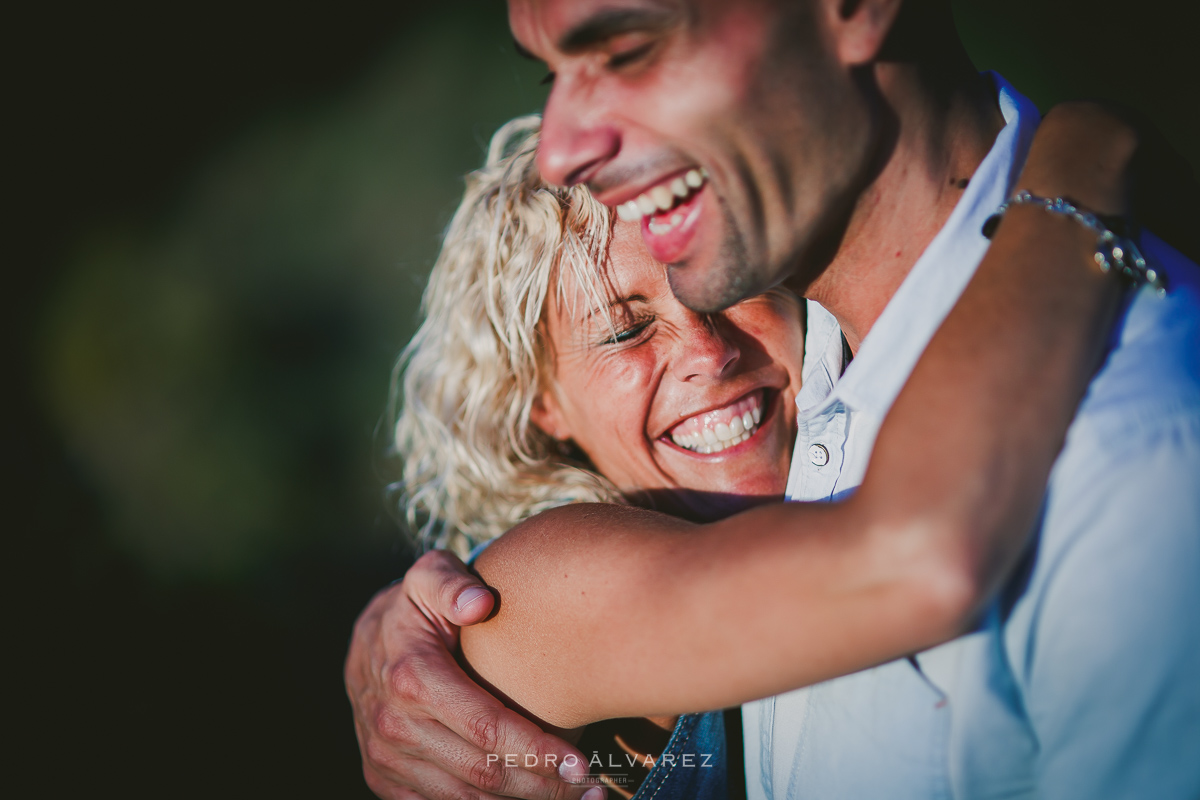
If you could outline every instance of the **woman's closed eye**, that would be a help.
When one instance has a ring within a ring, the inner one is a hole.
[[[641,339],[643,334],[647,332],[653,322],[653,318],[648,318],[626,325],[617,328],[616,332],[601,343],[607,345],[633,343]]]

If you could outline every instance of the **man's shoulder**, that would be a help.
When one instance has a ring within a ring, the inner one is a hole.
[[[1063,544],[1098,526],[1093,516],[1103,508],[1116,525],[1120,506],[1144,507],[1148,498],[1161,498],[1162,487],[1180,481],[1194,485],[1200,480],[1200,268],[1148,233],[1144,238],[1146,254],[1167,274],[1169,290],[1164,297],[1145,287],[1132,297],[1117,323],[1112,346],[1101,369],[1097,373],[1068,432],[1065,445],[1050,477],[1046,523],[1052,540]],[[1190,525],[1200,523],[1200,512],[1174,495],[1165,505],[1178,512],[1174,517]]]
[[[1035,659],[1031,636],[1038,638],[1044,651],[1036,660],[1044,666],[1056,660],[1048,654],[1070,638],[1064,631],[1083,620],[1126,632],[1177,619],[1175,608],[1192,608],[1198,589],[1191,568],[1200,549],[1200,463],[1200,268],[1160,241],[1147,236],[1146,251],[1167,273],[1170,288],[1165,297],[1145,288],[1132,298],[1117,324],[1114,345],[1092,383],[1067,436],[1066,444],[1051,474],[1031,572],[1016,579],[1021,588],[1008,627],[1014,662],[1025,665],[1027,681]],[[1099,639],[1090,644],[1077,643],[1080,652],[1100,653]],[[1113,661],[1136,672],[1138,668],[1109,653]],[[1068,653],[1060,661],[1076,664]],[[1057,636],[1062,642],[1047,646]]]
[[[1096,428],[1096,434],[1105,438],[1136,435],[1138,430],[1194,420],[1200,413],[1200,267],[1147,231],[1143,238],[1145,253],[1167,276],[1169,290],[1164,297],[1145,287],[1132,297],[1119,319],[1108,356],[1092,382],[1077,417],[1077,424]]]

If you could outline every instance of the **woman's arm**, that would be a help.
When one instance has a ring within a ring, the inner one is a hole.
[[[535,716],[560,728],[620,716],[669,714],[732,705],[851,672],[941,643],[961,633],[1017,560],[1039,508],[1049,472],[1095,366],[1121,294],[1116,280],[1101,273],[1092,260],[1095,237],[1077,224],[1027,206],[1011,209],[971,283],[929,345],[879,433],[865,481],[853,498],[839,503],[791,503],[761,507],[717,523],[697,525],[638,509],[596,505],[563,507],[531,519],[497,541],[479,558],[478,572],[498,592],[499,609],[490,621],[462,630],[462,651],[481,676]],[[1123,212],[1125,169],[1137,144],[1132,130],[1092,106],[1061,107],[1045,119],[1018,186],[1048,196],[1064,194],[1101,213]],[[913,453],[935,454],[914,469]]]

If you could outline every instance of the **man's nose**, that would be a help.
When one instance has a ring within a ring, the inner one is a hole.
[[[596,118],[594,109],[575,108],[570,86],[565,83],[554,86],[544,110],[537,157],[538,168],[544,180],[552,184],[568,186],[587,181],[591,172],[616,155],[620,148],[620,135],[615,127]]]
[[[695,322],[682,331],[672,367],[676,379],[682,382],[699,382],[719,380],[728,377],[732,374],[741,355],[740,348],[724,329],[720,319],[707,315],[695,315]]]

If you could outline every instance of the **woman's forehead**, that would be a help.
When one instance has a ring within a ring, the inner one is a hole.
[[[574,269],[560,269],[556,312],[559,317],[574,320],[586,315],[593,316],[598,306],[608,307],[633,297],[657,298],[670,292],[665,266],[650,256],[646,249],[638,225],[619,221],[614,227],[606,259],[600,265],[589,267],[595,271],[584,286]]]
[[[665,266],[654,259],[646,248],[639,223],[621,221],[617,221],[613,228],[609,251],[609,259],[605,269],[612,275],[614,285],[619,285],[633,281],[656,280],[665,281],[666,271]]]

